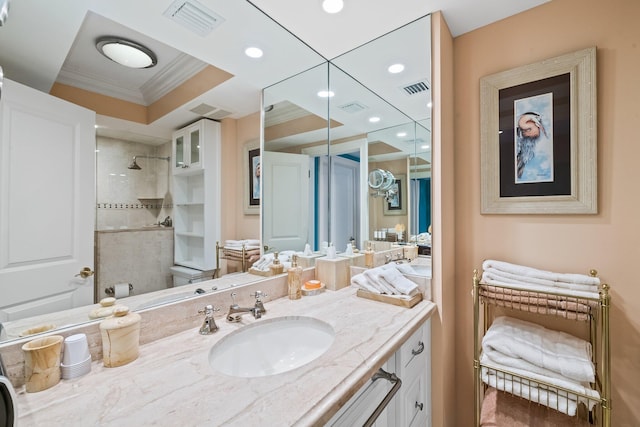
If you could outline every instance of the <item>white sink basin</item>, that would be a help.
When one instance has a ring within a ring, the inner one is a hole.
[[[259,377],[277,374],[289,371],[309,363],[326,352],[333,342],[335,335],[333,328],[325,322],[310,317],[291,316],[269,319],[264,319],[234,332],[223,338],[210,349],[209,356],[209,362],[214,370],[231,376],[242,377]]]

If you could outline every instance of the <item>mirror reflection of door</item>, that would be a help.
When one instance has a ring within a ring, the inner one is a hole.
[[[14,320],[93,303],[93,276],[81,277],[79,272],[85,268],[93,271],[94,203],[95,112],[5,79],[0,111],[1,130],[0,139],[0,229],[3,235],[0,244],[0,321]]]

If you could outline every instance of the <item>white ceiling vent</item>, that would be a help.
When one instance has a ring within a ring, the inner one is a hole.
[[[195,0],[175,0],[163,14],[165,16],[169,18],[197,34],[204,37],[225,21],[225,19],[208,8]]]
[[[349,113],[356,113],[367,109],[369,108],[365,105],[357,101],[353,101],[339,106],[337,108]]]
[[[206,117],[216,120],[220,120],[232,114],[231,112],[222,109],[218,109],[212,113],[207,115]]]
[[[402,90],[408,95],[415,95],[429,90],[429,85],[428,81],[425,79],[420,81],[419,81],[402,87]]]

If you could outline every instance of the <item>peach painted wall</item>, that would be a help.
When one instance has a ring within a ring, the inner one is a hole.
[[[245,180],[243,163],[244,159],[244,144],[253,142],[259,145],[260,131],[260,113],[258,112],[237,120],[237,134],[236,138],[237,144],[236,149],[237,155],[236,172],[235,174],[236,180],[240,185],[237,191],[237,197],[235,201],[236,209],[236,238],[241,239],[246,239],[250,238],[261,239],[260,219],[260,215],[248,215],[244,214],[243,196],[244,197],[243,187]]]
[[[640,418],[640,287],[636,281],[637,264],[640,260],[640,193],[638,189],[638,162],[640,155],[637,126],[640,121],[640,79],[638,75],[640,68],[640,2],[633,0],[555,0],[541,6],[463,35],[454,40],[455,111],[455,199],[456,321],[456,409],[458,426],[471,426],[473,421],[473,334],[472,301],[470,296],[472,269],[480,267],[485,258],[499,259],[556,271],[587,273],[591,267],[598,269],[602,280],[612,286],[611,324],[612,378],[612,426],[639,426]],[[590,46],[597,46],[598,100],[598,214],[582,216],[508,215],[480,215],[480,166],[479,79],[483,76]]]

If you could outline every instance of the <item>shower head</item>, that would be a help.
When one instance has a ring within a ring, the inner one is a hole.
[[[136,156],[134,156],[132,162],[129,164],[128,169],[137,170],[141,170],[141,167],[137,164],[136,160]]]
[[[137,158],[156,159],[170,161],[170,157],[147,156],[145,156],[147,155],[136,155],[138,156],[133,156],[132,162],[129,164],[128,169],[137,170],[141,170],[142,168],[138,165],[136,160]]]

